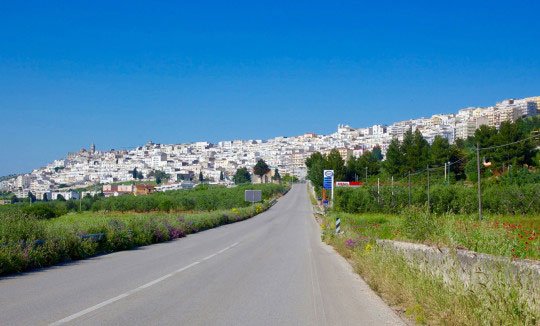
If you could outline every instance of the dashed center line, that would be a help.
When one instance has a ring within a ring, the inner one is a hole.
[[[195,266],[216,256],[234,247],[240,243],[237,242],[217,252],[206,257],[199,261],[194,262],[190,264],[154,280],[117,296],[107,300],[88,308],[62,319],[52,323],[48,326],[55,326],[64,324],[82,316],[127,297],[144,289],[148,288],[190,268]]]

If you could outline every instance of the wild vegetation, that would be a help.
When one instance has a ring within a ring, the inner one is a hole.
[[[446,214],[440,215],[428,214],[423,210],[413,209],[404,211],[400,214],[346,214],[333,212],[329,216],[329,220],[335,220],[339,215],[342,225],[349,230],[349,241],[353,243],[362,239],[385,239],[421,243],[443,247],[467,249],[478,252],[513,258],[540,260],[540,219],[539,215],[518,217],[501,215],[478,221],[476,215],[464,215]]]
[[[330,244],[352,263],[355,269],[386,302],[404,313],[418,324],[439,325],[536,325],[540,319],[538,279],[526,273],[517,273],[510,263],[501,263],[490,267],[478,266],[473,270],[464,270],[458,258],[450,255],[439,266],[419,257],[412,259],[402,252],[375,240],[387,239],[423,243],[453,248],[469,249],[479,252],[509,257],[509,259],[524,258],[537,260],[540,256],[540,242],[538,236],[540,229],[540,217],[498,217],[478,222],[474,216],[450,215],[439,216],[428,214],[423,210],[414,209],[399,215],[375,214],[353,214],[333,213],[326,216],[320,216],[323,230],[323,240]],[[342,235],[335,234],[335,219],[338,215],[341,219]]]
[[[498,129],[486,126],[476,129],[475,136],[465,140],[459,140],[451,146],[446,139],[437,136],[431,145],[424,139],[419,131],[406,133],[402,142],[393,139],[387,151],[386,159],[382,161],[377,149],[371,152],[367,151],[359,158],[351,157],[346,163],[336,149],[325,155],[314,153],[306,161],[308,176],[320,197],[324,169],[334,170],[336,180],[364,181],[363,187],[356,189],[336,189],[335,194],[335,206],[337,210],[350,213],[373,212],[396,213],[409,206],[428,207],[433,212],[439,214],[450,212],[458,214],[472,214],[478,209],[478,204],[476,146],[480,145],[480,163],[483,209],[490,214],[525,214],[540,213],[540,178],[539,163],[540,153],[537,148],[539,138],[535,132],[540,128],[540,119],[536,117],[519,120],[515,123],[505,122]]]
[[[20,210],[28,215],[44,218],[58,217],[69,212],[90,211],[96,212],[103,211],[111,211],[126,212],[130,211],[141,212],[155,212],[210,211],[220,209],[229,209],[233,207],[247,207],[249,203],[244,202],[244,191],[248,189],[261,190],[263,199],[267,199],[276,194],[282,193],[285,189],[285,185],[275,184],[266,184],[262,185],[243,185],[232,188],[217,186],[200,185],[192,190],[184,190],[160,192],[144,196],[124,195],[116,197],[86,197],[81,200],[53,201],[35,203],[31,206],[27,203],[22,203],[0,207],[0,212]]]
[[[387,183],[382,186],[364,186],[357,188],[336,188],[334,207],[336,211],[348,213],[398,213],[409,207],[426,207],[428,198],[427,185],[420,183],[414,184],[411,188],[409,206],[409,188],[405,185],[398,185],[392,186]],[[488,185],[486,182],[482,194],[482,201],[483,211],[487,214],[522,214],[540,214],[540,184],[536,183],[494,184]],[[431,184],[430,191],[429,211],[438,214],[450,213],[459,214],[473,214],[478,211],[478,192],[476,187],[469,187],[457,184],[450,185],[446,184]]]
[[[175,191],[139,197],[125,196],[106,198],[98,198],[83,212],[69,212],[67,207],[54,206],[68,203],[72,201],[35,204],[31,206],[13,205],[0,212],[0,275],[18,272],[51,265],[59,262],[85,258],[101,253],[127,249],[135,247],[178,238],[194,232],[246,219],[262,212],[270,206],[270,198],[281,195],[286,188],[282,185],[267,184],[230,188],[201,187],[199,190]],[[264,200],[261,204],[251,205],[244,202],[244,193],[245,189],[261,189]],[[137,206],[140,202],[150,203],[149,208],[138,211]],[[194,204],[188,206],[173,206],[188,200]],[[92,209],[96,203],[100,203],[100,210]],[[133,203],[135,209],[124,209]],[[168,201],[173,204],[163,207]],[[60,217],[57,210],[61,210]]]

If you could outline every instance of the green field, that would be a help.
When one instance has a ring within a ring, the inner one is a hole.
[[[70,212],[57,217],[44,218],[43,215],[30,215],[23,205],[14,205],[9,209],[0,212],[0,275],[25,271],[30,269],[52,265],[59,262],[85,258],[98,254],[131,248],[170,240],[182,237],[190,233],[246,219],[261,213],[270,206],[271,199],[280,196],[285,187],[277,185],[259,185],[254,187],[263,191],[264,202],[253,205],[245,204],[243,196],[244,188],[212,188],[193,191],[174,191],[154,196],[131,197],[128,202],[133,203],[150,201],[156,205],[172,198],[189,198],[193,200],[200,198],[206,199],[205,204],[211,203],[210,209],[203,211],[180,211],[169,209],[160,212],[159,208],[149,212],[100,210],[96,211]],[[112,202],[123,201],[119,196]],[[103,234],[98,237],[90,236],[95,234]]]
[[[477,216],[445,214],[441,215],[426,214],[418,210],[410,210],[400,215],[382,214],[363,214],[331,213],[329,221],[333,221],[338,215],[341,219],[342,228],[345,228],[350,236],[351,243],[359,239],[387,239],[421,243],[446,247],[466,249],[478,252],[515,258],[539,260],[540,256],[540,216],[489,216],[478,222]]]

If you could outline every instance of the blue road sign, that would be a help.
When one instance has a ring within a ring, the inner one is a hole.
[[[334,174],[333,170],[324,170],[323,178],[324,176],[323,183],[323,188],[326,189],[332,189],[333,187],[333,180]]]

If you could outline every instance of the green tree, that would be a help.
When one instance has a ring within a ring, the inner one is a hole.
[[[251,183],[251,176],[247,168],[243,167],[238,169],[233,177],[233,180],[235,184]]]
[[[142,180],[144,177],[142,172],[137,172],[137,179]]]
[[[450,155],[450,145],[447,139],[437,135],[434,140],[430,148],[429,159],[430,165],[435,167],[444,166],[445,163],[449,161]]]
[[[308,169],[312,167],[313,163],[317,161],[324,161],[324,159],[323,155],[319,152],[314,152],[316,153],[312,153],[310,157],[309,157],[305,160],[305,164]]]
[[[62,196],[64,195],[60,195],[60,193],[57,197],[57,201],[66,201],[66,199]]]
[[[344,161],[339,152],[337,149],[332,149],[329,154],[326,158],[325,163],[325,169],[334,171],[334,180],[339,181],[345,180],[345,171],[346,173]]]
[[[404,136],[403,144],[402,142],[401,150],[404,155],[405,159],[405,171],[417,171],[426,168],[429,158],[429,144],[424,138],[418,129],[413,133],[408,130]]]
[[[529,134],[533,131],[538,130],[540,130],[540,116],[536,115],[537,116],[534,116],[518,119],[516,123],[518,127],[523,133],[528,135]]]
[[[199,181],[202,182],[204,181],[204,177],[202,171],[200,171],[199,176]]]
[[[361,178],[362,174],[363,176],[359,163],[359,159],[353,156],[351,156],[347,162],[345,169],[346,170],[345,175],[346,173],[346,178],[345,176],[346,181],[356,181],[357,178]]]
[[[474,138],[469,140],[473,142],[472,147],[476,148],[477,143],[479,143],[481,148],[491,147],[496,145],[496,140],[497,130],[495,127],[491,127],[486,125],[482,125],[481,127],[475,130]]]
[[[29,201],[30,199],[33,203],[34,202],[36,201],[36,197],[33,193],[29,191],[28,194]]]
[[[325,157],[319,152],[315,152],[308,158],[307,158],[305,163],[308,168],[307,177],[312,183],[314,187],[321,188],[323,185],[323,180],[324,176],[323,175],[325,167],[326,161]]]
[[[367,166],[368,174],[371,175],[378,175],[380,171],[380,163],[376,156],[374,155],[372,151],[367,151],[360,157],[358,166],[359,164],[360,171],[364,171],[364,173]]]
[[[275,168],[274,176],[272,177],[274,181],[275,180],[281,180],[281,177],[279,173],[278,168]]]
[[[534,145],[531,140],[521,141],[527,138],[526,134],[520,130],[518,124],[509,122],[503,122],[500,126],[494,144],[501,145],[516,143],[511,145],[506,146],[495,149],[492,153],[493,160],[496,167],[500,167],[505,162],[510,162],[516,165],[532,164],[535,153]]]
[[[224,175],[223,171],[220,171],[220,178],[219,178],[222,182],[224,179]]]
[[[133,179],[137,179],[138,174],[137,169],[138,168],[133,168],[135,169],[131,171],[133,178]]]
[[[449,149],[450,155],[448,160],[453,164],[449,166],[449,173],[453,173],[455,180],[462,180],[466,178],[465,169],[467,163],[466,156],[467,158],[467,153],[457,145],[453,143]]]
[[[261,183],[263,183],[263,176],[270,171],[269,167],[263,159],[259,159],[253,169],[255,175],[258,175],[260,179]]]
[[[393,138],[387,150],[386,155],[386,159],[382,164],[385,171],[389,174],[396,177],[403,174],[407,172],[405,164],[405,159],[401,151],[401,147],[399,142],[397,138]]]
[[[159,170],[152,170],[148,175],[148,177],[155,177],[156,183],[159,184],[165,179],[169,180],[171,176],[163,171]]]
[[[372,152],[374,156],[378,161],[382,161],[383,159],[382,150],[380,146],[375,146],[377,147],[373,148]]]
[[[290,182],[290,181],[294,182],[298,182],[299,179],[295,176],[291,176],[290,174],[286,174],[282,179],[283,182]]]

